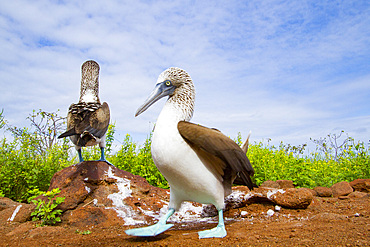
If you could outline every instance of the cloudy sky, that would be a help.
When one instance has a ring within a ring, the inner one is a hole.
[[[141,142],[148,136],[164,103],[164,98],[138,117],[134,117],[135,112],[152,90],[159,74],[168,67],[174,66],[186,69],[193,79],[197,92],[195,113],[192,121],[210,127],[215,127],[234,139],[240,131],[244,137],[252,130],[252,142],[271,138],[274,143],[284,142],[296,145],[310,142],[310,138],[319,138],[331,133],[338,133],[343,130],[356,139],[367,143],[370,138],[370,4],[369,0],[347,1],[264,1],[259,0],[241,1],[93,1],[13,1],[0,1],[0,105],[9,124],[20,127],[30,125],[26,118],[32,111],[40,109],[51,112],[61,109],[61,115],[66,115],[69,105],[78,102],[82,62],[92,59],[100,63],[100,99],[110,104],[112,121],[116,123],[117,134],[116,139],[121,142],[127,133],[133,137],[134,141]]]

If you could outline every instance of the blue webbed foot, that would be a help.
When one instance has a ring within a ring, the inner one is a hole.
[[[107,163],[109,165],[115,167],[114,165],[105,159],[104,160],[101,159],[97,161],[102,161]]]
[[[101,159],[97,161],[103,161],[107,163],[107,164],[112,166],[115,167],[113,164],[106,160],[104,153],[104,147],[101,147]]]
[[[206,230],[198,232],[199,238],[222,238],[226,236],[227,234],[226,230],[224,225],[220,226],[219,224],[218,226],[212,229],[208,230]]]
[[[217,227],[214,228],[209,230],[206,230],[198,232],[199,238],[222,238],[226,236],[227,234],[224,223],[223,215],[223,211],[222,209],[218,211],[219,215],[219,222],[217,226]]]
[[[160,222],[157,223],[151,226],[139,228],[131,229],[125,231],[126,234],[129,235],[134,236],[147,237],[156,236],[167,230],[173,226],[173,224],[164,224]]]
[[[139,228],[131,229],[124,231],[127,235],[144,237],[148,237],[155,236],[167,230],[173,226],[173,224],[166,224],[166,222],[171,215],[176,211],[174,210],[176,209],[170,208],[166,215],[162,218],[155,224],[151,226]]]

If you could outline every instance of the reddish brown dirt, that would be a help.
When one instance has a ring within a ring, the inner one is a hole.
[[[229,235],[222,239],[198,239],[197,231],[213,227],[216,224],[194,223],[176,223],[174,228],[156,237],[142,238],[127,236],[123,231],[133,226],[114,225],[107,227],[100,227],[78,228],[64,225],[43,227],[36,228],[33,222],[19,223],[0,223],[0,246],[370,246],[370,195],[360,198],[325,198],[315,197],[309,208],[297,210],[283,208],[271,217],[266,215],[267,209],[275,209],[273,204],[253,204],[227,212],[226,228]],[[245,218],[230,218],[237,210],[249,212]],[[82,231],[91,230],[90,234],[86,235],[78,234],[76,230]]]

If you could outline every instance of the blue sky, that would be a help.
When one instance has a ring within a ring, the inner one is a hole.
[[[186,69],[193,79],[197,91],[195,113],[192,121],[210,127],[215,127],[234,139],[240,131],[244,137],[252,130],[252,142],[271,138],[273,143],[283,142],[297,145],[310,142],[310,137],[316,139],[343,130],[356,139],[368,143],[370,135],[370,1],[176,1],[13,1],[0,1],[0,84],[1,90],[0,105],[9,124],[21,127],[30,125],[26,118],[34,110],[55,111],[59,109],[64,116],[70,104],[79,101],[80,69],[83,62],[90,59],[96,60],[100,65],[100,99],[110,104],[112,121],[116,123],[117,134],[116,139],[121,142],[127,133],[133,137],[134,141],[141,142],[148,136],[164,103],[164,98],[138,117],[134,117],[135,112],[153,89],[158,76],[164,69],[174,66]]]

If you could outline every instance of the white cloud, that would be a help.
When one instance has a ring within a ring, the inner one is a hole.
[[[138,118],[134,118],[134,114],[153,88],[158,75],[166,68],[172,66],[182,67],[188,71],[194,80],[197,91],[197,99],[194,121],[207,126],[216,127],[232,137],[240,131],[245,136],[252,129],[252,139],[271,138],[277,142],[283,141],[298,145],[309,141],[309,137],[319,137],[341,129],[364,141],[370,139],[368,102],[370,98],[369,89],[370,18],[367,13],[370,8],[366,1],[346,2],[329,1],[317,3],[290,1],[230,1],[226,3],[215,1],[194,2],[190,1],[106,1],[102,2],[48,1],[15,1],[0,2],[0,84],[2,93],[0,103],[10,124],[18,126],[29,125],[25,119],[34,109],[66,112],[70,104],[77,101],[79,96],[80,66],[85,60],[94,59],[101,65],[100,84],[101,101],[108,101],[121,141],[127,132],[134,136],[134,140],[141,141],[148,135],[164,102],[157,103]]]

